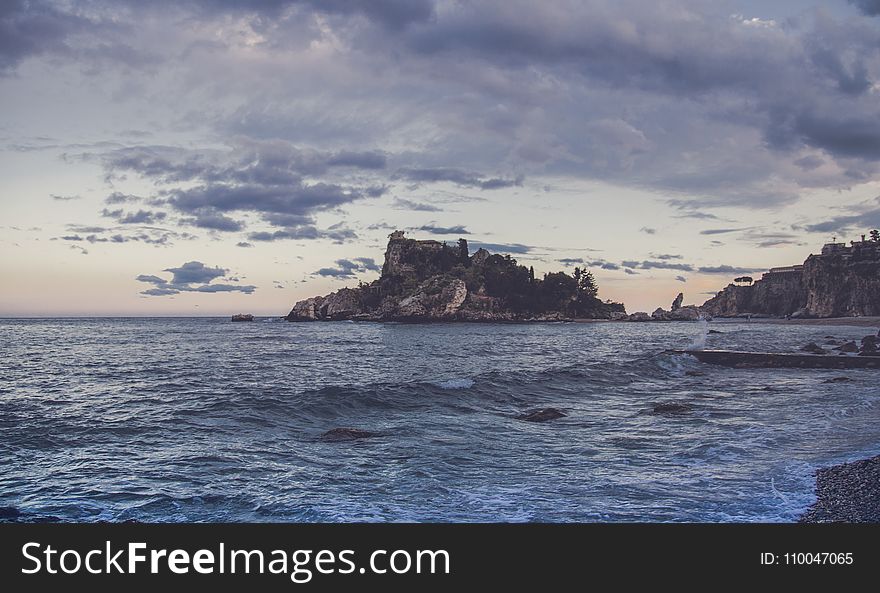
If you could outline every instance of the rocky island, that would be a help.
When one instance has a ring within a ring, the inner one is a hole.
[[[403,230],[390,234],[380,279],[352,288],[344,288],[325,296],[314,297],[297,302],[287,316],[287,321],[323,321],[336,320],[379,321],[549,321],[580,319],[619,319],[627,316],[623,304],[599,300],[596,283],[590,271],[575,268],[573,275],[559,272],[544,274],[543,278],[536,278],[533,268],[522,266],[508,255],[493,254],[482,248],[471,254],[466,240],[460,238],[455,246],[432,240],[416,240],[405,237]]]
[[[803,264],[771,269],[755,282],[749,277],[740,277],[702,305],[702,311],[715,317],[769,316],[773,317],[818,318],[867,316],[880,316],[880,233],[874,230],[868,239],[863,235],[860,241],[853,241],[848,244],[832,242],[823,246],[820,254],[809,256]]]

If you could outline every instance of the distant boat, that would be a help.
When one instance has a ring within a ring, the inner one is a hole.
[[[798,353],[776,353],[748,352],[721,350],[670,350],[669,353],[690,355],[705,363],[737,368],[812,368],[843,369],[871,368],[880,369],[880,356],[802,354]]]
[[[254,321],[254,316],[250,314],[234,314],[231,319],[231,321],[236,322],[247,322]]]

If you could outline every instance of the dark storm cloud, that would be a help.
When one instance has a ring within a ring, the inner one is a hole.
[[[116,4],[93,0],[86,3],[6,2],[0,12],[0,71],[9,70],[28,55],[69,53],[88,68],[102,53],[128,65],[149,60],[151,51],[162,55],[174,80],[187,80],[183,88],[157,88],[144,96],[164,96],[186,114],[185,122],[221,142],[237,134],[230,152],[139,146],[117,151],[105,160],[111,177],[131,172],[162,185],[170,207],[192,218],[196,209],[209,207],[228,216],[233,210],[312,217],[316,212],[383,193],[381,182],[441,183],[486,190],[519,186],[524,178],[485,172],[510,171],[530,177],[558,174],[663,192],[673,206],[687,204],[692,211],[679,216],[712,220],[705,209],[720,207],[768,208],[796,202],[804,188],[839,188],[874,179],[880,165],[880,108],[875,97],[880,33],[874,18],[836,16],[834,8],[811,10],[779,22],[732,15],[727,4],[685,0],[651,3],[632,0],[442,2],[423,0],[243,0],[195,0]],[[877,15],[876,0],[851,0],[864,14]],[[223,96],[209,108],[192,97]],[[329,61],[309,43],[334,48]],[[277,138],[297,139],[297,148]],[[246,137],[274,138],[258,143]],[[199,26],[176,27],[181,21]]]
[[[383,169],[385,165],[385,155],[376,152],[324,151],[303,150],[281,141],[256,142],[243,140],[229,151],[199,151],[163,146],[119,149],[102,155],[103,162],[110,175],[133,172],[161,186],[196,183],[185,187],[172,187],[161,190],[158,201],[189,217],[181,219],[183,223],[220,231],[237,231],[244,227],[243,223],[225,215],[234,212],[256,212],[271,226],[285,227],[283,231],[253,233],[250,238],[257,241],[328,238],[339,241],[355,238],[351,230],[319,231],[312,225],[315,212],[334,208],[360,199],[381,196],[387,189],[381,185],[353,186],[321,181],[309,182],[304,177],[326,173],[329,169],[352,168],[363,170]],[[119,211],[104,214],[113,215]]]
[[[91,29],[96,23],[62,10],[48,2],[21,0],[5,0],[0,6],[0,75],[12,69],[22,60],[31,55],[60,52],[67,48],[66,43],[70,36]]]
[[[480,174],[453,168],[405,168],[397,171],[396,177],[418,183],[427,183],[448,182],[465,187],[470,187],[487,190],[506,188],[523,185],[523,177],[509,178],[488,178]]]
[[[880,208],[869,210],[855,214],[838,216],[825,221],[813,224],[804,225],[803,228],[809,232],[825,233],[866,232],[872,229],[876,229],[880,228]]]
[[[186,292],[216,293],[223,292],[240,292],[246,294],[252,294],[257,288],[252,285],[246,285],[223,283],[211,283],[216,279],[226,275],[229,270],[219,267],[210,267],[199,261],[190,261],[176,268],[168,268],[163,270],[172,274],[171,281],[155,275],[142,274],[136,277],[136,281],[154,285],[154,288],[144,290],[140,293],[146,296],[168,296]]]
[[[326,15],[350,16],[355,15],[364,17],[388,29],[400,29],[411,24],[425,21],[433,15],[434,0],[185,0],[181,2],[164,1],[170,4],[183,4],[198,7],[213,14],[220,12],[245,13],[256,13],[277,19],[285,9],[294,6],[303,5]]]
[[[880,15],[880,0],[848,0],[850,4],[854,5],[867,15],[872,16]]]
[[[185,218],[181,219],[182,223],[206,229],[229,232],[242,230],[245,226],[243,222],[233,219],[211,209],[205,209],[203,210],[196,210],[194,218]]]
[[[439,226],[432,224],[428,224],[417,228],[416,230],[438,235],[467,235],[472,234],[462,225],[458,225],[447,227]]]
[[[321,268],[313,274],[326,277],[345,278],[352,278],[358,273],[370,271],[378,272],[382,269],[375,262],[372,258],[361,258],[336,260],[336,266],[332,268]]]

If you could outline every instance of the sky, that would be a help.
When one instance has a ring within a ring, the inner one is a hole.
[[[880,0],[779,1],[485,0],[478,2],[438,0],[84,0],[48,1],[2,0],[0,18],[0,316],[287,314],[295,301],[378,278],[388,234],[398,228],[414,239],[458,240],[508,254],[541,273],[587,266],[599,281],[600,297],[623,301],[630,312],[666,307],[683,291],[686,303],[701,303],[737,276],[801,262],[834,237],[847,241],[880,226]]]

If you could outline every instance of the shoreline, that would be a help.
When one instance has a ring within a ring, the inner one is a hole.
[[[801,319],[767,318],[715,318],[712,322],[723,323],[756,323],[789,325],[836,326],[880,327],[880,316],[866,316],[862,317],[845,317]]]
[[[817,501],[798,519],[798,523],[880,523],[880,455],[869,458],[819,469],[815,471]]]

